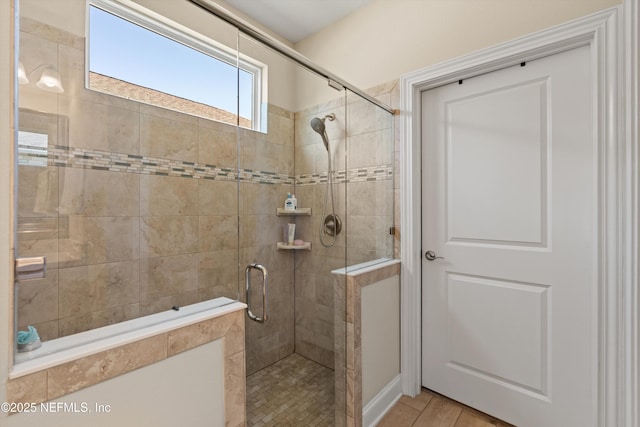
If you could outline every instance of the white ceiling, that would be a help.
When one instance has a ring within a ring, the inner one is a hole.
[[[373,0],[224,0],[230,5],[293,43],[297,42],[315,33],[325,27],[337,21]]]

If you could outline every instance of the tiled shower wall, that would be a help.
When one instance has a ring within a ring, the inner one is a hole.
[[[18,256],[46,255],[48,263],[47,279],[24,282],[18,291],[18,328],[35,325],[44,341],[219,296],[238,297],[239,285],[244,286],[244,266],[254,261],[269,266],[271,320],[267,326],[247,322],[247,354],[260,356],[248,358],[247,373],[269,364],[293,351],[293,254],[277,252],[275,243],[280,237],[280,224],[287,221],[273,214],[293,185],[293,113],[270,105],[268,135],[91,91],[84,89],[84,39],[28,18],[21,18],[20,57],[28,72],[40,64],[53,64],[59,69],[65,93],[51,94],[35,88],[36,75],[28,85],[19,85],[20,129],[49,135],[45,153],[20,157],[32,165],[19,165],[18,228]],[[238,187],[237,174],[243,181]]]
[[[393,116],[352,95],[295,114],[270,104],[267,135],[103,94],[84,89],[84,39],[28,18],[21,18],[20,57],[28,72],[41,64],[56,64],[66,92],[54,95],[35,88],[34,81],[20,88],[20,128],[49,135],[47,153],[28,157],[32,164],[19,166],[18,256],[47,255],[48,278],[22,284],[18,293],[18,325],[21,330],[31,323],[46,340],[219,296],[244,299],[244,267],[255,261],[269,268],[269,321],[264,324],[246,322],[247,371],[248,375],[295,351],[328,367],[333,367],[333,329],[334,303],[331,270],[382,257],[394,257],[394,238],[388,230],[394,224],[393,199],[399,193],[394,175]],[[334,112],[338,119],[327,124],[336,174],[336,210],[345,222],[345,230],[331,249],[321,246],[318,236],[326,188],[327,157],[320,137],[309,127],[310,118]],[[312,251],[276,251],[275,242],[281,240],[280,226],[293,219],[273,215],[289,191],[297,193],[299,207],[312,207],[312,217],[296,217],[297,237],[312,242]],[[398,85],[390,84],[374,88],[369,93],[389,105],[397,105]]]

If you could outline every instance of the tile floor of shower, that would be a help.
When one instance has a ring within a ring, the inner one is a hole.
[[[334,397],[334,371],[298,354],[295,353],[247,377],[247,426],[261,427],[266,426],[334,426],[334,414],[335,410]]]

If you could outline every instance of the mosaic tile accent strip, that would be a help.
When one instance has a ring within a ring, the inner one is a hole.
[[[240,169],[219,167],[215,165],[121,153],[116,153],[100,150],[59,146],[49,146],[48,149],[29,150],[23,149],[20,153],[20,164],[44,166],[43,162],[45,158],[48,166],[78,168],[130,173],[159,175],[199,179],[205,179],[229,181],[240,180],[246,182],[269,184],[278,184],[315,185],[327,182],[328,177],[327,173],[321,173],[292,176],[273,172],[248,169]],[[333,175],[334,183],[338,184],[354,182],[389,180],[393,178],[393,165],[387,164],[353,169],[335,171]]]
[[[391,165],[379,165],[362,168],[355,168],[357,169],[335,171],[333,175],[333,182],[337,184],[355,182],[389,180],[393,178],[393,170]],[[313,185],[327,182],[328,178],[328,174],[324,173],[322,174],[300,175],[295,177],[295,181],[296,185]]]
[[[151,157],[131,154],[115,153],[99,150],[57,146],[49,147],[48,160],[49,166],[80,168],[118,172],[159,175],[199,179],[206,179],[232,181],[239,179],[243,181],[271,184],[293,184],[294,177],[273,172],[219,167],[215,165],[184,161]]]
[[[247,426],[259,427],[268,426],[333,426],[335,406],[334,401],[334,371],[294,353],[270,366],[250,375],[247,379]]]

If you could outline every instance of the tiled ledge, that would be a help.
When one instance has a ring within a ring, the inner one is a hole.
[[[362,288],[379,282],[388,278],[400,275],[400,268],[401,264],[399,259],[383,259],[332,271],[334,275],[334,321],[336,391],[335,395],[336,403],[336,426],[358,427],[362,426],[363,418],[362,386],[361,293]]]
[[[192,323],[184,323],[169,330],[155,329],[155,333],[121,345],[116,345],[102,351],[64,363],[41,369],[8,381],[7,386],[7,398],[10,403],[39,403],[49,401],[127,373],[139,368],[158,362],[206,343],[220,339],[223,339],[225,387],[224,391],[225,423],[230,426],[245,425],[245,382],[244,309],[247,305],[240,303],[234,303],[208,317]]]

